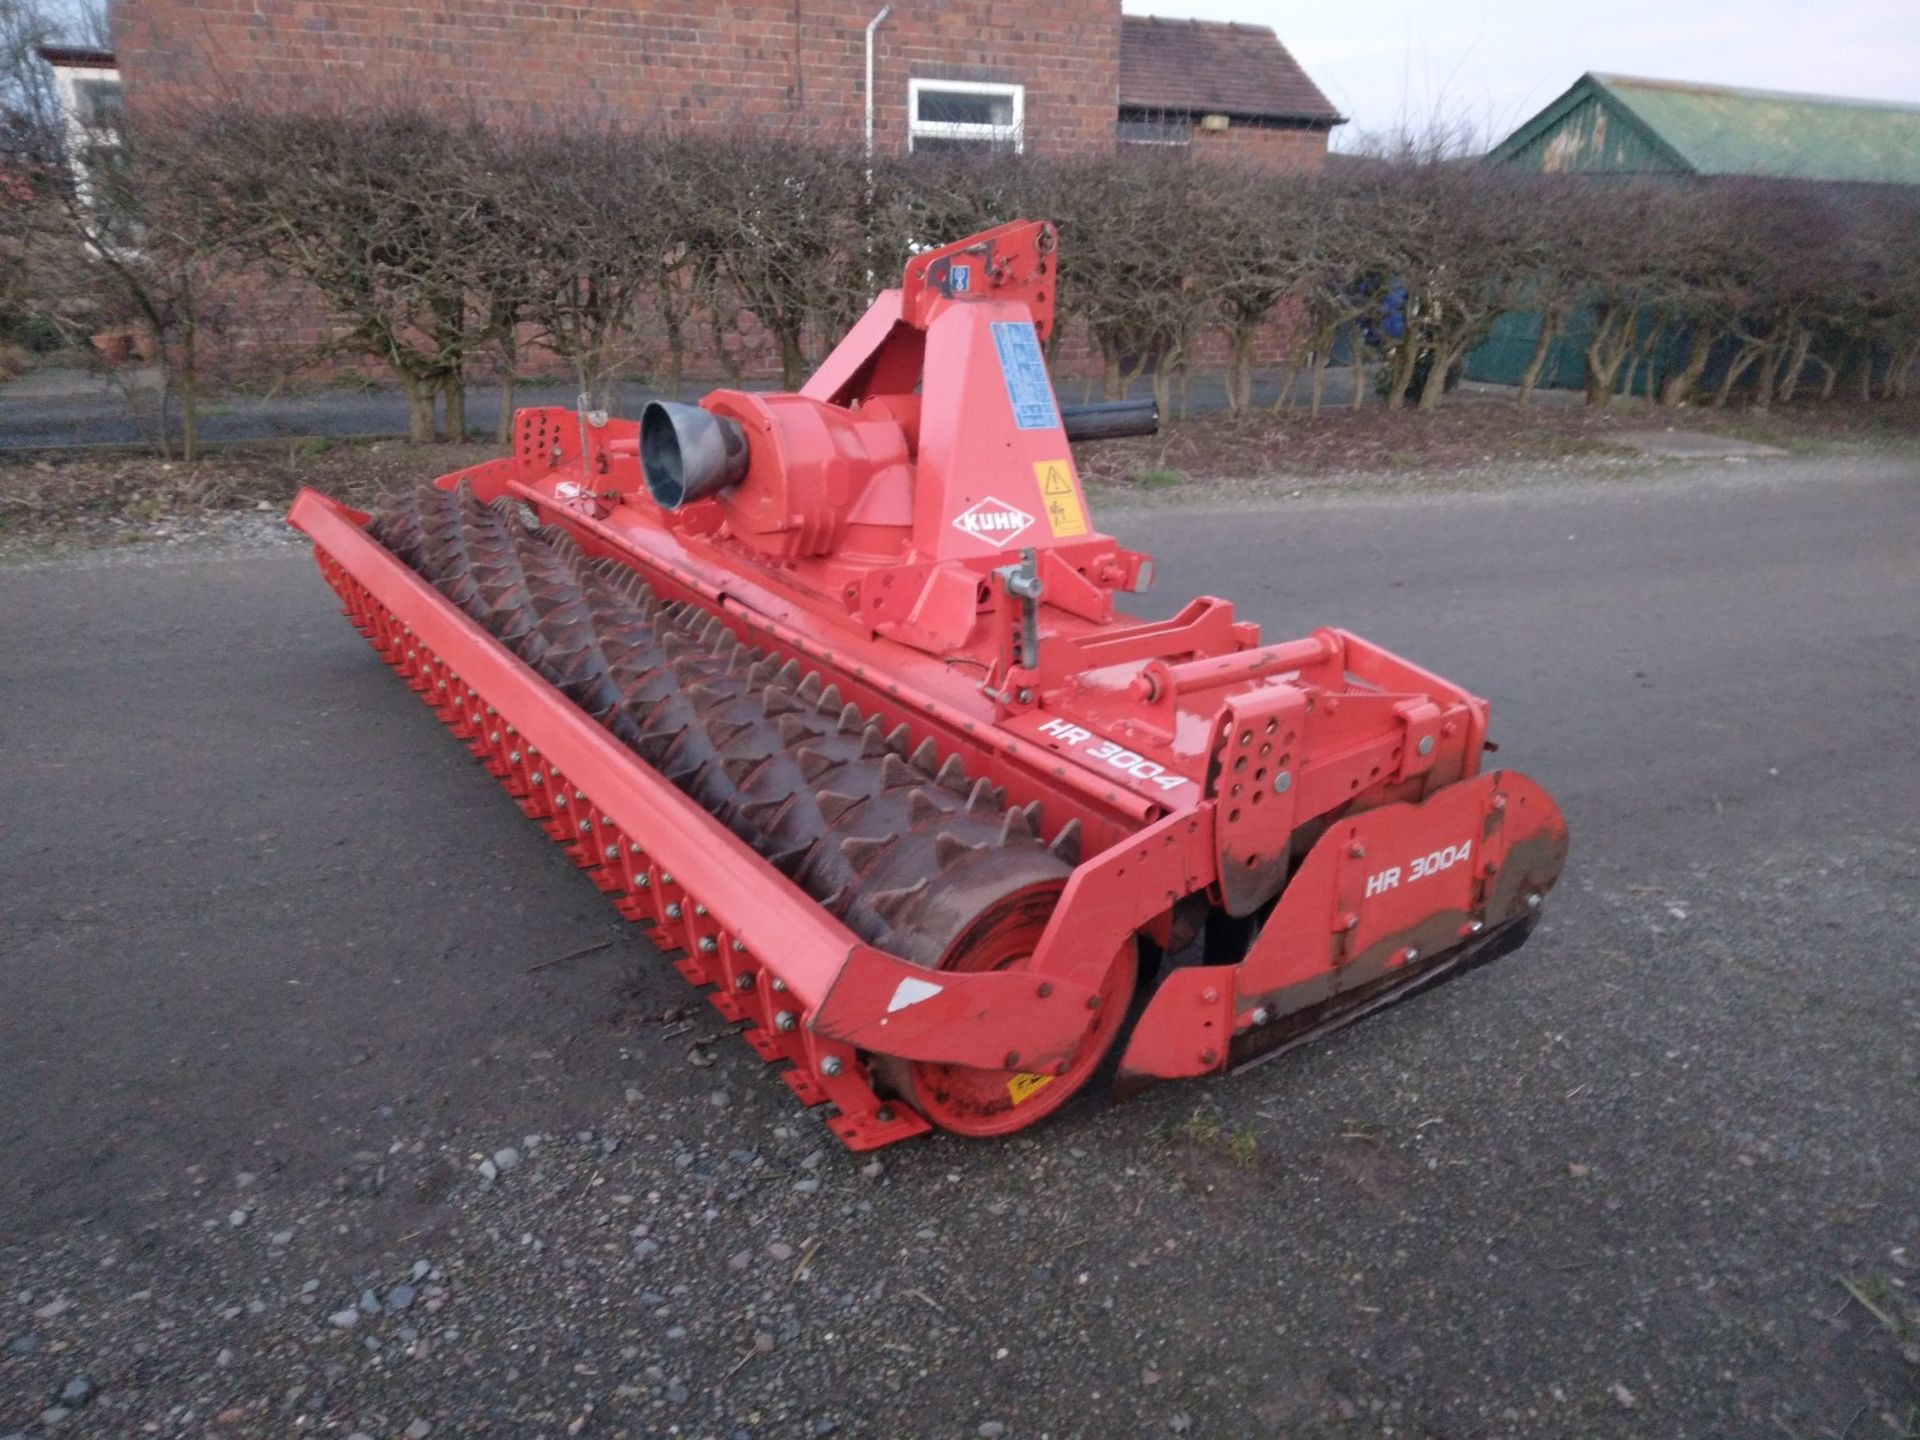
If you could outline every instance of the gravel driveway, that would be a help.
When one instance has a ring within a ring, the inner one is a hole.
[[[1010,1143],[923,1142],[850,1156],[602,901],[340,620],[303,551],[276,541],[0,569],[0,755],[8,783],[0,846],[0,1433],[124,1436],[1629,1437],[1911,1437],[1920,1417],[1920,1248],[1920,476],[1909,459],[1716,465],[1649,482],[1103,517],[1161,560],[1156,614],[1198,589],[1223,588],[1276,637],[1339,622],[1491,696],[1502,759],[1538,775],[1568,811],[1575,856],[1541,931],[1523,952],[1269,1066],[1112,1105],[1096,1097]]]

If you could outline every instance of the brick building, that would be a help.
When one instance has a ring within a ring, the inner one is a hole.
[[[470,0],[430,7],[404,0],[112,0],[112,51],[50,52],[64,101],[131,113],[172,100],[241,95],[439,98],[512,119],[615,115],[691,127],[786,121],[858,139],[870,123],[875,151],[983,146],[1059,155],[1151,144],[1255,158],[1280,168],[1318,168],[1339,115],[1269,28],[1121,15],[1120,0],[803,0],[700,4],[690,0],[634,0],[600,5],[523,0]],[[202,341],[202,361],[229,375],[279,372],[328,337],[324,322],[299,290],[269,286],[229,305],[229,321]],[[1072,336],[1057,362],[1074,372],[1094,364],[1085,336]],[[1285,349],[1285,327],[1277,324],[1258,347],[1264,361]],[[750,373],[770,370],[772,356],[747,357]]]
[[[876,24],[876,0],[791,0],[785,4],[638,0],[601,5],[485,0],[435,7],[383,0],[117,0],[111,8],[114,56],[132,108],[151,95],[327,85],[455,98],[511,112],[557,115],[613,112],[699,125],[781,117],[856,134],[867,124],[867,44],[872,25],[872,120],[876,149],[993,144],[1053,152],[1131,143],[1182,144],[1252,152],[1289,166],[1317,166],[1339,116],[1270,29],[1121,15],[1119,0],[896,0]]]

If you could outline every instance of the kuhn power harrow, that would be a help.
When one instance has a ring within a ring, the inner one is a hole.
[[[368,516],[306,491],[291,511],[355,625],[519,802],[754,1046],[851,1148],[871,1148],[938,1126],[971,1136],[1004,1135],[1053,1112],[1094,1073],[1131,1019],[1118,1084],[1209,1074],[1276,1050],[1523,940],[1566,855],[1562,816],[1536,783],[1512,771],[1481,772],[1487,703],[1344,631],[1269,645],[1221,599],[1196,598],[1168,620],[1142,623],[1115,611],[1114,595],[1145,588],[1152,562],[1093,528],[1067,441],[1138,428],[1134,408],[1057,406],[1039,349],[1052,324],[1055,230],[1019,221],[915,258],[796,395],[714,391],[698,407],[650,403],[638,423],[546,408],[519,412],[512,455],[444,477]]]

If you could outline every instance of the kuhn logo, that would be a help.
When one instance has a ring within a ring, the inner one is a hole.
[[[1035,524],[1034,516],[989,496],[960,514],[953,521],[955,528],[1003,549]]]

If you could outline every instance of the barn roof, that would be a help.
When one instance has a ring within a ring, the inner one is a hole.
[[[1870,181],[1920,184],[1920,105],[1707,85],[1590,72],[1493,150],[1491,159],[1508,159],[1538,140],[1595,95],[1626,113],[1676,168],[1702,175],[1752,175],[1827,181]]]
[[[1221,113],[1240,118],[1284,120],[1329,127],[1345,121],[1269,27],[1124,14],[1120,42],[1119,105],[1124,109],[1183,114]]]

